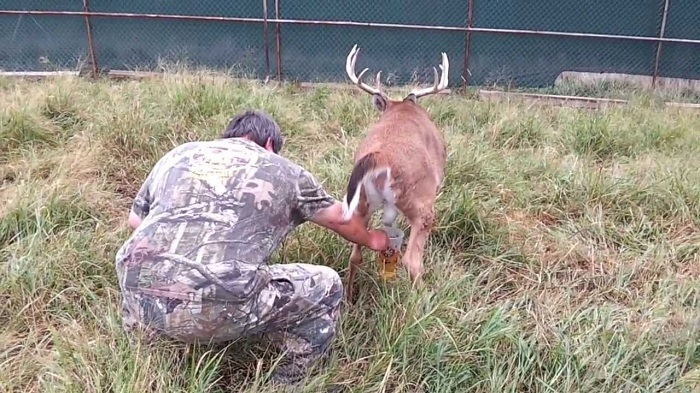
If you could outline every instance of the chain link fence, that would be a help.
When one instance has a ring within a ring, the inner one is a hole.
[[[357,74],[365,67],[369,68],[368,75],[374,76],[377,71],[382,71],[382,83],[389,86],[410,83],[417,79],[433,82],[433,68],[441,63],[441,52],[446,52],[450,61],[450,86],[459,85],[461,68],[463,63],[465,35],[463,30],[467,13],[467,4],[462,1],[441,2],[440,6],[428,1],[417,1],[410,4],[401,1],[383,2],[371,2],[328,0],[320,7],[314,2],[281,1],[280,8],[281,18],[294,20],[309,19],[341,22],[350,21],[360,24],[382,24],[454,27],[454,29],[431,30],[424,28],[348,25],[309,25],[285,24],[282,28],[282,60],[284,76],[289,79],[308,81],[343,81],[345,77],[345,60],[355,43],[360,49],[357,64]]]
[[[475,76],[472,81],[476,84],[493,85],[512,84],[518,86],[541,86],[551,84],[562,71],[574,71],[610,72],[652,75],[655,56],[655,42],[650,42],[601,38],[523,34],[499,34],[477,33],[473,36],[470,69]],[[513,0],[501,0],[495,3],[482,0],[474,0],[474,14],[472,26],[476,28],[506,29],[530,31],[654,37],[659,33],[663,4],[656,0],[609,0],[605,2],[591,2],[548,0],[525,2]]]
[[[680,43],[676,42],[664,43],[660,59],[659,76],[689,79],[700,79],[700,47],[697,43],[700,39],[700,2],[692,0],[670,0],[664,30],[664,37],[697,41],[694,43]]]
[[[88,51],[86,44],[85,18],[78,14],[59,16],[48,14],[29,15],[25,14],[0,14],[0,71],[24,71],[71,70],[82,65],[87,61]],[[49,1],[16,1],[0,0],[0,10],[33,10],[41,12],[54,13],[67,12],[80,13],[83,8],[82,3],[74,1],[53,2]]]
[[[262,24],[253,22],[235,22],[223,20],[197,18],[218,17],[261,18],[261,2],[241,1],[178,1],[174,2],[154,1],[114,1],[94,0],[89,3],[90,11],[103,15],[111,13],[149,15],[155,16],[146,18],[103,16],[92,17],[96,57],[101,69],[137,69],[154,70],[164,63],[185,62],[194,67],[204,67],[218,69],[235,69],[241,72],[254,72],[263,69],[265,56]],[[167,17],[186,16],[176,20]]]
[[[571,0],[544,0],[533,2],[510,0],[463,0],[438,3],[426,0],[381,2],[327,0],[321,3],[278,0],[215,2],[143,2],[95,0],[0,0],[0,71],[90,70],[95,74],[111,70],[155,70],[168,63],[184,62],[189,66],[232,70],[247,77],[319,82],[345,82],[345,57],[355,43],[361,48],[357,68],[370,68],[369,75],[382,71],[383,83],[393,85],[432,81],[432,68],[440,63],[440,52],[447,52],[450,62],[450,87],[465,85],[527,87],[551,86],[563,71],[603,72],[692,79],[700,79],[700,3],[695,0],[610,0],[606,2],[583,2]]]

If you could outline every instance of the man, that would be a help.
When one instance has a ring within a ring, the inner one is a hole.
[[[231,120],[220,140],[185,143],[173,149],[159,160],[148,176],[134,200],[128,221],[134,232],[116,254],[116,268],[122,293],[123,323],[127,331],[140,330],[152,338],[158,334],[189,343],[230,341],[262,332],[274,339],[287,354],[273,374],[273,382],[296,383],[304,377],[306,369],[325,354],[335,333],[338,310],[343,296],[343,288],[339,275],[330,267],[306,264],[268,264],[269,258],[293,228],[309,221],[334,231],[347,240],[375,250],[385,250],[389,241],[383,230],[368,231],[357,217],[344,224],[341,219],[342,204],[329,195],[308,171],[278,155],[284,142],[279,127],[265,112],[247,111]]]

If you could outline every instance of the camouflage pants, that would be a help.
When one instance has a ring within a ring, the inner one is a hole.
[[[343,294],[343,286],[338,273],[329,267],[309,264],[281,264],[264,267],[273,279],[256,297],[240,305],[216,300],[182,301],[150,295],[134,289],[122,290],[123,325],[127,332],[139,330],[152,338],[159,335],[190,343],[200,342],[209,343],[230,341],[264,333],[287,354],[275,371],[275,380],[282,382],[294,382],[302,378],[305,370],[325,354],[335,334],[338,313]]]

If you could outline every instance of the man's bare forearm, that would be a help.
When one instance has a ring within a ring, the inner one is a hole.
[[[314,222],[335,232],[348,241],[355,243],[362,246],[371,248],[371,243],[372,239],[371,235],[365,226],[363,220],[354,215],[348,222],[342,222],[342,203],[337,201],[322,213],[322,217],[314,220]]]

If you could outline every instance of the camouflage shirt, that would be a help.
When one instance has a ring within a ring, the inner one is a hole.
[[[270,281],[268,269],[262,268],[289,232],[335,202],[308,171],[282,157],[268,151],[248,140],[234,138],[221,140],[186,143],[175,148],[160,159],[148,176],[133,202],[132,210],[142,218],[142,223],[118,251],[116,258],[117,273],[122,290],[137,290],[159,296],[185,300],[217,299],[231,302],[246,301]]]

